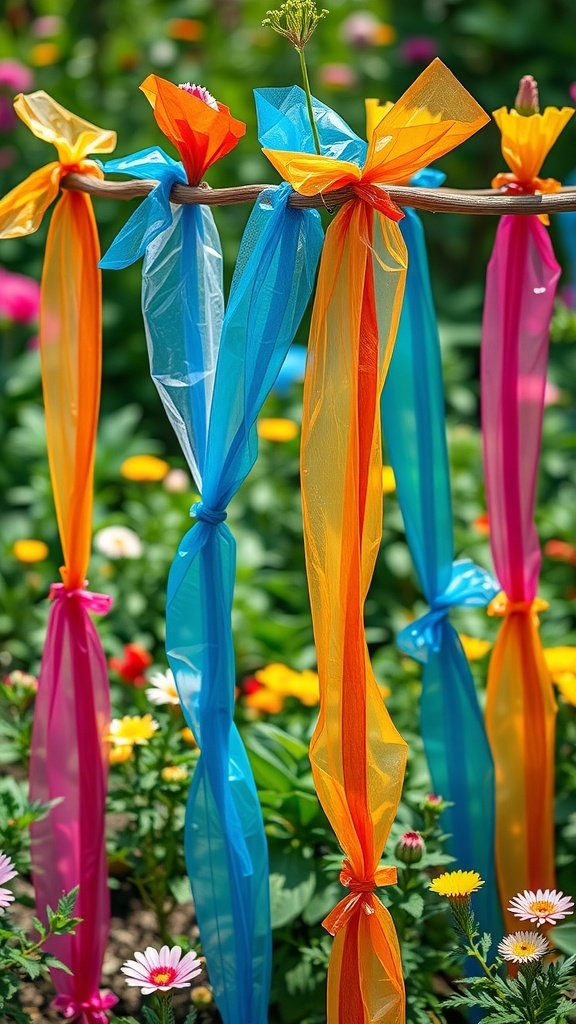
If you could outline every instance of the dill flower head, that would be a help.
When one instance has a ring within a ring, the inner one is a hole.
[[[318,10],[315,0],[287,0],[277,9],[267,11],[262,24],[271,27],[274,31],[288,39],[297,51],[302,51],[316,29],[318,24],[329,12],[325,9]]]

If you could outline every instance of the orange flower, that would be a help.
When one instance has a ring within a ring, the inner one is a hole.
[[[155,118],[160,129],[178,150],[190,185],[199,186],[205,172],[212,164],[232,150],[246,131],[246,125],[233,117],[227,107],[219,103],[215,107],[191,92],[157,76],[152,74],[140,86],[152,106]]]
[[[202,22],[194,19],[184,18],[174,18],[169,21],[167,27],[167,33],[170,38],[180,41],[189,42],[196,42],[203,38],[205,32],[205,28]]]
[[[490,531],[489,524],[489,518],[487,513],[483,513],[477,517],[473,522],[473,525],[477,532],[484,536],[488,536]]]

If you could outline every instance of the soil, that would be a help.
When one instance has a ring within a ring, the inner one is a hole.
[[[159,943],[154,914],[142,905],[135,890],[126,883],[111,892],[112,912],[110,937],[103,967],[102,987],[110,989],[120,999],[113,1012],[118,1016],[137,1013],[141,1000],[139,989],[127,986],[120,969],[124,961],[133,958],[134,950],[143,950],[149,945],[159,947]],[[23,1006],[33,1020],[47,1024],[62,1024],[63,1017],[49,1008],[54,993],[49,982],[23,984],[21,989]],[[192,904],[177,907],[169,919],[169,930],[171,935],[187,935],[194,944],[199,935]],[[177,1019],[183,1019],[190,1006],[190,989],[174,993],[174,1006]],[[17,923],[26,927],[30,925],[33,911],[18,900],[11,911],[11,916]],[[221,1024],[221,1018],[213,1004],[204,1008],[198,1008],[198,1024]],[[19,894],[31,900],[33,895],[32,885],[19,878]],[[193,980],[193,987],[208,985],[208,977],[204,974]]]

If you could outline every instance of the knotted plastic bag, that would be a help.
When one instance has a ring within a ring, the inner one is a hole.
[[[104,824],[108,753],[104,739],[109,723],[109,693],[105,658],[89,612],[107,612],[111,599],[85,590],[91,542],[93,471],[101,370],[101,283],[98,269],[99,243],[91,200],[85,193],[64,191],[53,212],[48,232],[41,288],[40,351],[49,463],[64,560],[61,583],[51,586],[52,601],[35,709],[30,768],[30,797],[38,802],[61,801],[46,817],[32,826],[32,864],[38,914],[43,917],[47,903],[54,907],[63,893],[79,885],[75,914],[83,919],[74,934],[53,939],[49,947],[73,972],[52,971],[58,995],[55,1006],[68,1016],[75,1014],[86,1024],[103,1024],[107,1019],[104,1011],[118,1000],[98,989],[109,924],[109,902]],[[51,201],[57,196],[61,177],[73,171],[102,178],[102,171],[87,155],[110,152],[115,146],[115,133],[96,127],[63,108],[44,92],[15,97],[15,111],[37,137],[55,145],[59,159],[35,172],[0,201],[0,238],[16,237],[36,231]]]
[[[555,699],[538,632],[538,611],[544,607],[537,597],[541,555],[533,519],[548,357],[549,329],[559,272],[546,227],[537,216],[504,216],[500,221],[487,275],[481,353],[482,432],[491,548],[496,572],[505,596],[492,603],[491,612],[505,618],[491,657],[488,679],[486,724],[496,769],[496,858],[499,887],[503,908],[518,890],[554,887],[553,822]],[[547,108],[543,113],[527,117],[502,109],[493,114],[502,132],[502,153],[512,173],[499,174],[492,182],[514,192],[555,191],[560,183],[538,178],[543,160],[574,110]]]
[[[328,975],[328,1019],[331,1024],[400,1024],[404,1019],[404,993],[399,946],[390,916],[376,895],[376,887],[393,883],[395,872],[378,866],[400,797],[407,749],[384,707],[371,666],[364,635],[363,608],[381,538],[382,493],[381,480],[380,397],[398,325],[406,273],[406,246],[396,223],[403,215],[384,191],[386,181],[407,182],[419,169],[463,141],[487,121],[486,115],[440,61],[435,61],[383,118],[371,138],[365,159],[360,154],[341,160],[331,155],[263,150],[277,169],[301,193],[314,196],[351,184],[358,197],[340,210],[326,233],[312,318],[304,393],[301,464],[305,549],[320,682],[320,715],[311,746],[312,767],[319,798],[337,834],[345,859],[340,880],[350,891],[324,923],[336,935]]]

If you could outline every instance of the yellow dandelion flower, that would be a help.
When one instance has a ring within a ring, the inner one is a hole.
[[[151,739],[159,727],[158,723],[153,719],[150,713],[143,716],[125,716],[120,719],[113,719],[110,724],[110,731],[106,739],[119,746],[146,745],[149,739]]]
[[[13,555],[18,561],[29,564],[35,563],[45,560],[48,556],[49,552],[49,548],[43,541],[34,539],[21,539],[14,542],[12,550]]]
[[[132,456],[124,460],[120,468],[120,472],[123,477],[129,480],[139,482],[154,482],[163,480],[169,471],[169,466],[167,462],[155,456],[146,454]]]
[[[189,776],[186,770],[183,766],[177,765],[165,766],[161,771],[161,776],[164,781],[171,782],[180,782],[185,780]]]
[[[430,885],[430,890],[449,899],[465,899],[482,886],[484,882],[476,871],[471,871],[455,870],[457,871],[446,872],[433,880]]]
[[[317,673],[309,670],[298,672],[281,663],[273,663],[255,672],[255,678],[267,689],[281,698],[293,697],[306,706],[316,706],[319,702],[319,685]]]
[[[463,634],[458,634],[465,654],[468,661],[474,661],[481,660],[488,652],[492,646],[491,642]]]
[[[260,438],[265,440],[277,442],[285,442],[293,440],[298,434],[298,425],[295,421],[285,418],[261,418],[257,424],[257,431]]]
[[[572,646],[557,647],[544,649],[544,656],[548,670],[554,682],[557,682],[559,677],[563,676],[568,673],[573,675],[576,674],[576,647]]]
[[[563,673],[556,678],[555,681],[559,691],[565,702],[576,707],[576,673]]]
[[[185,727],[185,728],[181,730],[180,734],[185,743],[191,747],[196,749],[197,745],[194,735],[192,731],[189,727]]]
[[[382,485],[383,493],[386,494],[393,493],[396,488],[396,484],[394,472],[391,466],[382,466]]]
[[[131,759],[133,755],[133,744],[119,745],[112,743],[109,753],[109,764],[114,765],[124,763]]]

